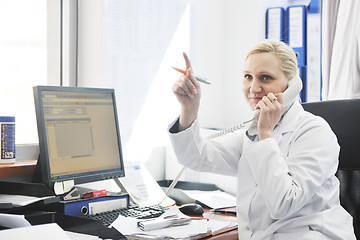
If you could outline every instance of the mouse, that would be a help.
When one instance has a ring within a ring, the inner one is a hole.
[[[179,209],[182,213],[186,215],[201,216],[204,212],[203,207],[202,209],[201,205],[194,203],[188,203],[180,206]]]

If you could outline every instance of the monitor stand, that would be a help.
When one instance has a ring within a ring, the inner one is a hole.
[[[127,192],[125,188],[123,186],[118,178],[113,178],[114,181],[120,189],[120,193],[124,193],[125,192],[126,193]]]
[[[40,158],[40,154],[32,177],[32,183],[44,183],[45,181],[41,170],[42,166]],[[97,190],[98,189],[94,189],[80,186],[75,185],[74,187],[76,187],[81,195],[84,193],[85,193]],[[118,178],[113,178],[114,181],[120,189],[120,193],[122,193],[126,192],[125,188],[122,185]],[[47,188],[53,192],[54,192],[54,189],[50,189],[48,186]],[[44,185],[46,185],[45,183]],[[66,192],[65,194],[67,194]]]

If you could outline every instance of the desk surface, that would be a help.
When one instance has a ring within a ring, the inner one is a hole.
[[[238,238],[238,233],[237,229],[235,230],[231,230],[227,232],[222,233],[211,237],[208,239],[217,240],[221,239],[232,240],[237,240]],[[228,221],[230,219],[228,218],[233,218],[235,217],[231,215],[227,215],[219,213],[214,213],[207,209],[204,209],[205,213],[203,215],[204,218],[216,219],[220,220],[224,220]],[[234,210],[234,208],[229,208],[229,210]]]
[[[11,164],[0,164],[0,178],[11,177],[23,176],[32,175],[34,171],[36,166],[37,160],[21,160]],[[236,230],[230,230],[232,231],[225,232],[208,238],[206,239],[211,239],[215,240],[220,239],[237,240],[238,238],[238,231]],[[233,216],[210,212],[209,210],[205,209],[204,208],[205,212],[203,216],[206,218],[210,218],[222,220],[226,220]]]
[[[21,176],[32,175],[34,171],[36,166],[37,160],[18,160],[20,161],[15,161],[15,163],[9,164],[0,164],[0,178],[9,177],[14,177]]]
[[[237,230],[234,230],[227,232],[214,236],[213,236],[208,239],[217,240],[221,240],[219,239],[223,240],[225,239],[226,240],[238,240],[238,232]]]

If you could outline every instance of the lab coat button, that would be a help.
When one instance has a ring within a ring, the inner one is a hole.
[[[250,231],[250,227],[248,226],[247,225],[245,229],[248,231]]]

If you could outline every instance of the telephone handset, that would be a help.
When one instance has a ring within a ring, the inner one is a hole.
[[[288,83],[288,88],[284,91],[283,99],[284,97],[283,104],[284,106],[289,107],[291,104],[297,97],[302,89],[302,81],[299,76],[296,75],[294,78],[290,79]],[[242,128],[246,125],[245,124],[249,123],[253,121],[258,118],[260,113],[260,109],[258,109],[254,111],[254,117],[251,119],[243,122],[233,127],[222,131],[211,135],[207,137],[207,139],[211,139],[220,136],[224,135],[228,133],[233,132]]]
[[[295,77],[288,81],[288,88],[284,91],[283,95],[284,99],[283,105],[287,107],[289,107],[294,100],[298,97],[301,90],[302,90],[303,84],[302,86],[302,81],[299,76],[296,75]]]

